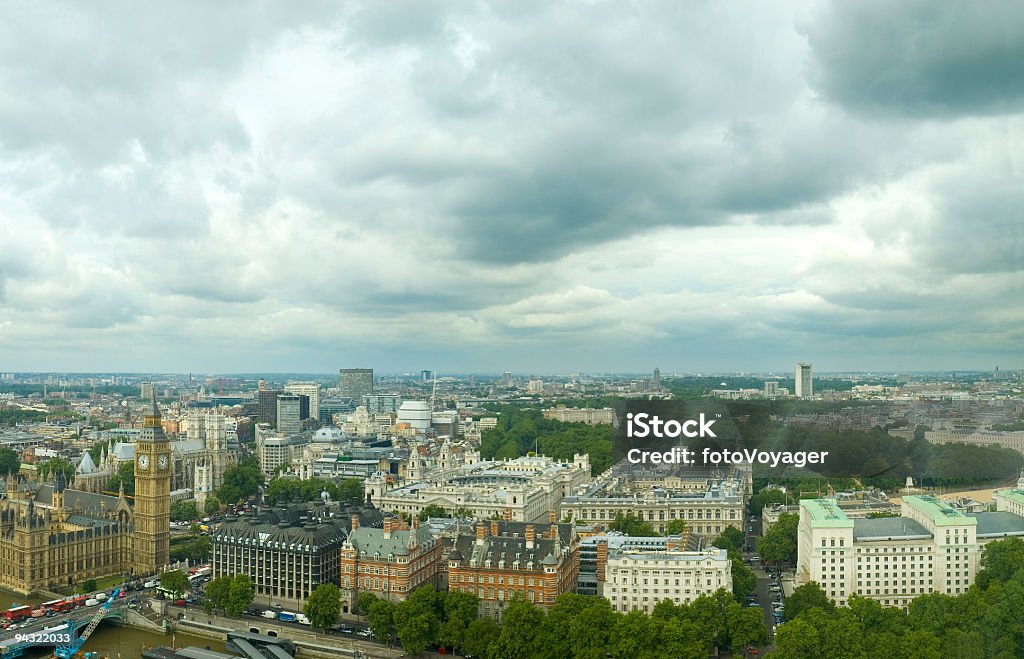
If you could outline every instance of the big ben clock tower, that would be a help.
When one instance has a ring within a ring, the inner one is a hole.
[[[135,457],[135,487],[134,512],[135,534],[135,574],[150,574],[162,570],[169,562],[171,462],[171,448],[162,428],[160,410],[153,392],[140,436],[136,444]]]

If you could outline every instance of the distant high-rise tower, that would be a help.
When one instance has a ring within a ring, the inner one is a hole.
[[[319,418],[319,393],[320,387],[318,383],[304,382],[291,382],[285,385],[284,390],[287,393],[294,393],[299,395],[308,397],[308,417]]]
[[[502,386],[506,388],[512,386],[512,375],[510,371],[505,371],[502,376]]]
[[[659,389],[661,386],[661,377],[659,368],[655,368],[653,372],[652,384],[654,389]]]
[[[300,395],[293,393],[283,393],[277,396],[276,404],[277,430],[284,434],[298,434],[301,429]]]
[[[352,368],[350,369],[340,369],[339,386],[341,397],[352,398],[358,405],[364,395],[372,395],[374,392],[373,369],[367,368]]]
[[[773,380],[769,380],[764,382],[764,397],[769,399],[776,398],[779,394],[779,390],[778,381]]]
[[[796,363],[795,370],[795,381],[794,394],[800,398],[809,398],[813,397],[813,389],[812,364],[802,363]]]
[[[433,375],[431,370],[421,370],[421,382],[428,382],[433,379]]]

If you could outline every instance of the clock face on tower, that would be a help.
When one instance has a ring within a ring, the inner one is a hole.
[[[160,455],[158,461],[158,465],[160,469],[166,469],[168,465],[168,457],[165,455]]]
[[[149,457],[144,454],[139,456],[138,461],[138,466],[144,470],[148,469],[149,465]]]

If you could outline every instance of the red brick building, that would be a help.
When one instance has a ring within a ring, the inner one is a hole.
[[[553,522],[546,526],[531,523],[493,520],[477,523],[474,533],[461,533],[454,538],[451,550],[446,557],[449,590],[475,593],[480,601],[480,614],[500,619],[506,603],[517,593],[539,606],[550,608],[561,593],[574,591],[579,570],[578,539],[571,524],[560,524]]]
[[[419,527],[415,519],[411,528],[395,516],[384,517],[383,528],[359,527],[358,518],[352,519],[352,530],[341,549],[340,581],[343,609],[346,613],[354,610],[355,600],[360,592],[369,592],[380,598],[395,601],[404,600],[408,593],[420,586],[428,583],[439,586],[442,567],[442,544],[432,536],[426,527]]]

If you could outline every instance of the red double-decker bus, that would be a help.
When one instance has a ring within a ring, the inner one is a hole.
[[[11,608],[4,612],[4,619],[10,621],[19,621],[30,617],[32,613],[32,605],[24,605],[22,606],[12,606]]]

